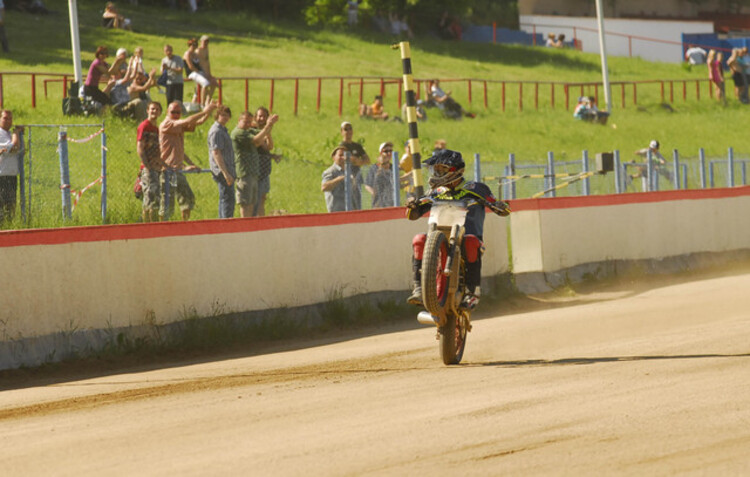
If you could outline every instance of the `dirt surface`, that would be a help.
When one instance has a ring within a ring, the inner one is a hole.
[[[383,333],[287,346],[287,350],[78,380],[46,377],[0,393],[0,467],[4,475],[457,475],[545,475],[656,474],[749,475],[750,466],[750,271],[682,277],[671,283],[658,278],[636,283],[614,283],[572,293],[535,297],[544,309],[484,309],[485,318],[475,319],[462,366],[446,367],[440,363],[434,329],[390,329]]]

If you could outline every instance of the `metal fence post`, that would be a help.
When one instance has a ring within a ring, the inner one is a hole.
[[[647,151],[647,184],[648,186],[646,191],[649,192],[656,190],[655,185],[656,183],[654,179],[654,175],[655,169],[653,164],[652,155],[650,148]]]
[[[512,182],[509,179],[503,178],[500,181],[499,191],[500,193],[500,199],[507,200],[511,198],[511,186]],[[509,176],[513,174],[510,171],[510,165],[505,165],[503,169],[503,176]]]
[[[728,152],[728,164],[727,187],[734,187],[735,183],[734,178],[734,152],[732,147],[729,147]]]
[[[673,182],[675,190],[679,190],[681,187],[680,175],[681,175],[679,158],[679,154],[677,149],[673,149],[673,159],[674,169]]]
[[[171,190],[171,186],[173,171],[167,168],[163,173],[164,177],[164,206],[165,214],[162,220],[169,221],[171,218],[170,210]]]
[[[107,161],[106,132],[102,132],[101,139],[101,209],[102,223],[105,224],[107,220]],[[104,122],[101,127],[104,128]]]
[[[556,192],[554,188],[556,184],[555,177],[554,155],[552,151],[548,151],[547,170],[547,180],[545,180],[547,187],[545,188],[549,190],[545,197],[556,197]]]
[[[475,152],[474,157],[474,181],[477,182],[481,182],[481,171],[480,154]]]
[[[398,152],[394,150],[392,153],[392,167],[391,165],[393,180],[393,202],[394,206],[400,206],[400,174]]]
[[[516,170],[515,161],[515,154],[510,152],[509,157],[509,165],[508,175],[515,175]],[[517,194],[516,186],[516,182],[512,181],[510,184],[510,199],[516,199],[516,192]]]
[[[582,172],[586,174],[589,170],[589,159],[587,150],[583,150],[582,155]],[[584,196],[590,196],[590,180],[588,176],[583,180],[582,187],[582,191]]]
[[[743,186],[747,184],[747,162],[743,161],[741,162],[741,166],[742,184]]]
[[[61,180],[62,210],[64,220],[72,218],[71,199],[70,189],[69,168],[68,148],[67,139],[67,133],[64,129],[58,132],[58,147],[59,155]]]
[[[709,161],[709,180],[710,188],[714,188],[715,186],[714,174],[713,161]]]
[[[699,148],[699,163],[700,181],[701,189],[705,189],[707,185],[706,180],[707,179],[706,174],[706,163],[705,152],[703,148]]]
[[[352,198],[351,196],[352,190],[350,182],[351,168],[351,153],[347,151],[345,154],[345,162],[344,173],[345,177],[344,182],[345,204],[345,211],[348,211],[352,210]]]
[[[614,158],[614,171],[615,193],[620,194],[624,192],[623,181],[624,171],[621,164],[619,150],[615,150],[613,154]]]
[[[18,133],[21,149],[17,156],[19,171],[19,185],[20,205],[21,217],[23,222],[26,223],[26,211],[25,176],[25,169],[24,165],[25,153],[23,131]]]

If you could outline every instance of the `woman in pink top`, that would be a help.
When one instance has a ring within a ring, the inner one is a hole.
[[[716,90],[716,96],[718,101],[723,102],[725,98],[724,78],[723,71],[723,56],[722,52],[716,52],[715,50],[711,49],[708,54],[707,59],[707,64],[709,71],[709,79],[714,83]]]
[[[95,59],[90,66],[87,77],[84,84],[84,95],[92,97],[96,101],[104,105],[111,104],[110,97],[99,89],[99,83],[103,75],[110,76],[114,74],[125,60],[124,54],[117,57],[115,62],[111,67],[105,60],[108,56],[108,52],[107,48],[103,46],[99,46],[96,51],[95,55]]]

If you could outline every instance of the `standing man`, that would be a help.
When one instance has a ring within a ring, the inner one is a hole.
[[[6,109],[0,112],[0,223],[12,220],[14,216],[17,198],[17,188],[18,184],[17,177],[19,173],[19,163],[18,152],[23,148],[19,137],[23,130],[21,127],[16,127],[11,132],[13,117],[11,111]]]
[[[393,172],[391,164],[391,160],[393,151],[393,145],[390,141],[380,144],[379,151],[379,155],[376,163],[369,168],[365,182],[365,188],[372,196],[372,208],[389,207],[394,206],[394,189]]]
[[[182,171],[200,170],[185,154],[184,145],[184,133],[194,131],[197,126],[205,122],[213,110],[217,109],[217,102],[209,102],[201,112],[192,115],[184,119],[180,119],[182,112],[182,104],[176,101],[168,105],[167,118],[159,125],[159,133],[161,156],[167,168],[163,176],[161,193],[160,216],[162,220],[168,220],[171,216],[174,209],[175,197],[179,203],[183,220],[189,220],[190,213],[195,203],[195,197]],[[170,181],[169,185],[170,191],[168,196],[166,180]]]
[[[350,156],[352,175],[357,179],[355,185],[352,190],[352,206],[353,210],[361,210],[361,192],[360,185],[362,181],[360,173],[361,166],[367,165],[371,163],[370,157],[366,152],[362,145],[358,142],[353,141],[353,128],[351,122],[345,121],[341,123],[341,130],[342,140],[338,145],[344,147],[346,151],[350,152]]]
[[[213,93],[218,85],[217,79],[212,75],[208,49],[209,39],[207,35],[200,36],[200,42],[196,52],[199,61],[200,69],[209,81],[209,85],[203,89],[203,105],[210,104]]]
[[[208,136],[209,164],[214,180],[218,183],[219,193],[219,218],[233,218],[235,207],[235,189],[234,184],[236,177],[232,139],[226,127],[231,117],[231,109],[224,105],[219,105],[216,111],[215,120],[209,131]]]
[[[328,212],[338,212],[345,211],[345,186],[344,182],[346,178],[345,174],[346,150],[345,146],[338,146],[330,153],[334,163],[322,173],[321,190],[324,194],[326,205]],[[349,180],[350,187],[354,186],[356,182],[355,174],[351,173]]]
[[[261,130],[252,130],[253,116],[247,111],[243,111],[240,115],[237,127],[232,131],[231,135],[234,151],[236,173],[237,177],[236,188],[236,201],[241,207],[241,217],[252,217],[255,205],[258,199],[258,188],[260,173],[260,163],[258,145],[264,143],[274,125],[278,120],[278,115],[272,115]]]
[[[137,151],[142,164],[140,177],[143,190],[142,218],[144,223],[157,221],[160,201],[160,177],[165,166],[160,153],[159,130],[157,121],[162,112],[162,105],[157,102],[150,102],[147,108],[147,118],[137,128]]]
[[[268,133],[264,140],[254,140],[259,152],[259,182],[258,199],[255,205],[253,216],[265,216],[265,203],[267,195],[270,191],[270,176],[272,168],[272,159],[277,163],[281,161],[281,156],[270,152],[275,147],[271,133],[270,127]],[[257,110],[254,118],[256,130],[256,139],[258,133],[267,126],[269,116],[269,112],[267,108],[261,106]]]
[[[166,70],[167,74],[166,96],[167,104],[177,101],[183,104],[184,88],[183,72],[184,70],[184,63],[181,57],[173,54],[173,47],[167,43],[164,47],[164,52],[166,56],[162,59],[161,64],[162,72]]]

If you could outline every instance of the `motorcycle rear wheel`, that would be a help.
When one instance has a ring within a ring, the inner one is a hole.
[[[444,326],[439,329],[439,347],[442,360],[445,365],[452,365],[459,364],[462,358],[465,348],[467,333],[466,321],[463,316],[459,316],[449,313],[446,317],[446,322]]]
[[[429,234],[425,245],[422,268],[422,283],[423,303],[426,309],[434,315],[440,315],[446,304],[448,296],[449,282],[449,278],[443,273],[447,262],[449,244],[444,234],[436,230],[432,230]]]

